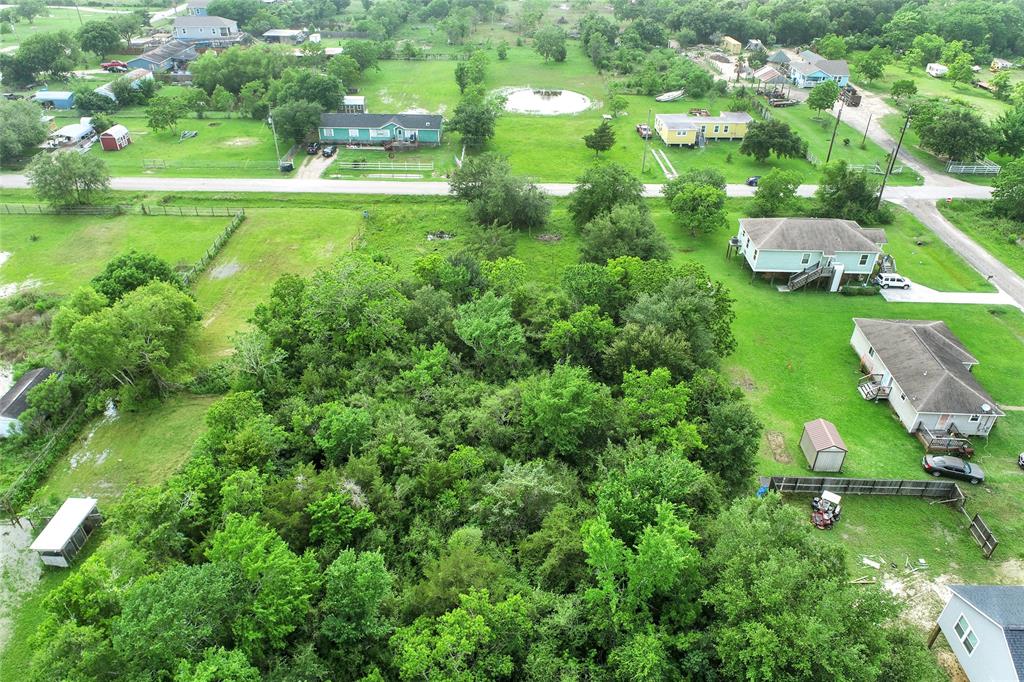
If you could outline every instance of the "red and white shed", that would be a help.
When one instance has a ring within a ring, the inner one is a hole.
[[[117,151],[127,146],[131,143],[131,138],[128,129],[122,125],[118,124],[111,127],[100,135],[100,143],[104,151]]]
[[[834,425],[825,419],[816,419],[805,424],[800,444],[811,470],[816,471],[840,472],[848,450]]]

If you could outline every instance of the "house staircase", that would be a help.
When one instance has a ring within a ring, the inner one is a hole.
[[[819,263],[809,267],[802,271],[791,276],[786,285],[778,288],[782,291],[795,291],[805,286],[810,283],[826,277],[830,277],[834,274],[835,270],[832,265],[824,265]]]
[[[881,259],[879,265],[879,272],[882,274],[890,274],[896,272],[896,267],[894,258],[888,254],[884,254]]]
[[[864,400],[873,400],[888,399],[891,389],[889,386],[884,386],[880,383],[882,378],[882,374],[868,374],[861,378],[858,383],[857,390]]]

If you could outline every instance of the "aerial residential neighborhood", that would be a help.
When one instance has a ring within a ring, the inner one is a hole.
[[[0,7],[0,682],[132,682],[539,681],[1020,682],[1024,677],[1024,8],[1023,0],[611,0],[193,0],[165,5],[122,0],[70,5],[20,0]]]

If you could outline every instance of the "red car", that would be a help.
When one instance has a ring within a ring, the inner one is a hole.
[[[128,66],[125,62],[117,60],[112,60],[112,61],[101,63],[100,67],[105,70],[110,71],[120,71],[127,70]]]

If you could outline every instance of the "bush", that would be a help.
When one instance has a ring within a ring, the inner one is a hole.
[[[233,377],[233,367],[230,360],[223,360],[215,364],[200,369],[192,380],[187,386],[187,390],[196,395],[203,395],[226,394],[230,389],[230,384]]]
[[[870,296],[877,295],[881,289],[877,286],[868,284],[848,284],[841,287],[840,292],[842,295],[849,296]]]

